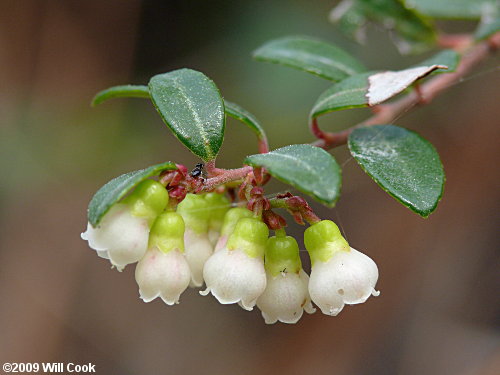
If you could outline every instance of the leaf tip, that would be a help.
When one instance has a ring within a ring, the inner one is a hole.
[[[92,108],[95,107],[101,103],[101,102],[98,97],[98,95],[96,95],[91,101],[90,105]]]

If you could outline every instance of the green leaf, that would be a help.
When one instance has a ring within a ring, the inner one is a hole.
[[[364,66],[354,58],[346,52],[338,47],[324,42],[308,38],[300,37],[287,37],[270,41],[259,48],[253,53],[253,57],[259,61],[264,61],[283,65],[302,70],[332,81],[338,81],[346,77],[366,70]]]
[[[421,66],[428,62],[439,61],[449,62],[454,70],[457,64],[453,57],[458,58],[458,56],[455,52],[447,50],[418,65],[418,68],[412,68],[399,71],[381,72],[367,72],[351,76],[335,84],[320,95],[313,107],[310,114],[310,118],[315,118],[321,115],[334,111],[352,108],[365,107],[369,105],[376,105],[395,96],[417,80],[423,78],[428,74],[434,71],[438,71],[443,65],[439,65]],[[374,94],[378,98],[377,101],[369,102],[368,98]],[[370,82],[375,78],[375,86],[370,86]],[[383,77],[378,80],[377,77]]]
[[[403,0],[407,7],[412,8],[421,13],[431,17],[440,18],[463,19],[479,19],[483,13],[489,9],[493,9],[498,6],[495,2],[497,0]]]
[[[414,132],[392,125],[376,125],[376,126],[357,128],[351,134],[348,141],[350,152],[366,173],[370,175],[379,186],[400,202],[423,217],[427,217],[434,211],[443,193],[445,177],[442,165],[438,154],[432,144]]]
[[[418,80],[423,78],[438,69],[445,69],[445,66],[437,65],[433,65],[429,66],[420,66],[398,71],[390,71],[382,72],[372,75],[368,79],[369,84],[367,93],[368,103],[371,106],[379,104],[393,97],[404,90]]]
[[[447,73],[454,72],[458,65],[460,59],[460,55],[455,51],[450,49],[446,49],[441,51],[427,59],[419,63],[414,65],[414,67],[425,66],[440,65],[448,67],[445,69],[437,69],[433,72],[431,74]]]
[[[334,85],[321,94],[314,105],[311,111],[310,117],[314,118],[330,112],[344,109],[368,106],[368,101],[366,97],[368,89],[368,77],[374,74],[374,72],[368,72],[352,76]]]
[[[91,105],[95,106],[113,98],[126,97],[149,98],[149,91],[147,86],[139,85],[119,85],[121,86],[116,86],[103,90],[96,94],[92,101]]]
[[[226,114],[242,122],[254,132],[259,139],[267,140],[265,132],[263,128],[255,117],[249,112],[237,104],[224,100]]]
[[[476,30],[474,35],[476,40],[482,40],[487,38],[500,31],[500,6],[496,5],[498,6],[490,7],[487,6],[482,9],[482,16],[479,25]]]
[[[152,101],[164,121],[178,139],[193,153],[205,161],[209,161],[215,159],[223,141],[225,125],[225,113],[223,100],[214,82],[200,72],[188,69],[181,69],[151,77],[149,88]]]
[[[327,152],[320,148],[305,144],[298,144],[277,149],[266,154],[259,154],[248,156],[243,163],[254,166],[265,167],[271,175],[283,182],[291,185],[300,191],[311,196],[322,203],[328,206],[333,206],[340,195],[341,179],[341,169],[333,157]]]
[[[131,189],[147,178],[158,175],[165,170],[173,170],[177,169],[176,165],[171,162],[165,162],[160,164],[154,165],[144,169],[127,173],[113,179],[100,188],[93,197],[88,206],[88,220],[93,227],[97,226],[105,214],[111,207],[113,205],[126,195]]]
[[[402,53],[412,52],[413,53],[420,52],[428,48],[435,43],[435,32],[431,23],[426,19],[409,7],[405,7],[399,0],[344,0],[331,11],[330,20],[339,24],[339,28],[345,33],[353,37],[359,42],[364,42],[366,38],[366,27],[370,22],[378,24],[392,31],[396,31],[396,45]]]
[[[478,40],[482,40],[487,38],[500,31],[500,17],[496,17],[486,22],[482,22],[477,29],[475,33],[475,39]]]

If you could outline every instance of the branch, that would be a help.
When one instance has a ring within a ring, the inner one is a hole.
[[[333,148],[347,143],[347,139],[353,130],[358,127],[390,123],[408,110],[417,105],[429,104],[433,99],[446,89],[461,79],[477,65],[489,56],[489,54],[500,47],[500,33],[497,33],[488,40],[477,44],[464,54],[455,72],[442,74],[430,80],[426,83],[420,86],[418,90],[413,91],[406,96],[392,103],[380,105],[373,108],[376,112],[372,117],[350,128],[343,131],[334,133],[328,132],[321,132],[321,138],[311,144],[315,146],[327,149]],[[318,129],[317,124],[311,125],[317,133]]]
[[[238,169],[220,170],[220,174],[205,180],[202,187],[201,191],[211,191],[216,187],[232,181],[242,179],[246,176],[253,171],[253,167],[249,166],[246,166]]]

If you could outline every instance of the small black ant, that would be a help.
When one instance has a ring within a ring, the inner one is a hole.
[[[202,177],[204,170],[205,165],[202,163],[198,163],[194,166],[196,167],[190,172],[190,176],[196,179],[197,178]]]

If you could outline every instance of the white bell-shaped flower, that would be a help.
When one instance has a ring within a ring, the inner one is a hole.
[[[267,275],[267,285],[264,292],[257,301],[257,305],[261,311],[266,324],[273,324],[279,321],[284,323],[293,324],[297,323],[302,316],[304,311],[312,315],[316,310],[312,305],[308,290],[309,277],[302,269],[297,273],[281,273],[276,276]]]
[[[233,232],[227,242],[227,246],[212,255],[206,263],[203,272],[207,288],[199,294],[206,295],[211,292],[221,304],[239,303],[245,310],[252,310],[256,303],[257,298],[262,294],[266,286],[266,276],[264,266],[264,250],[269,231],[266,225],[260,220],[253,218],[244,218],[239,220]]]
[[[269,238],[266,245],[265,256],[265,266],[267,277],[267,285],[265,290],[261,296],[257,299],[257,305],[261,311],[266,324],[272,324],[277,322],[278,320],[284,323],[295,324],[302,316],[304,310],[309,313],[313,313],[317,310],[313,308],[309,295],[308,288],[309,276],[303,271],[300,258],[298,245],[294,238],[289,236],[285,236],[284,231],[278,231],[276,237]]]
[[[205,194],[205,199],[209,206],[210,213],[208,225],[208,237],[213,247],[215,246],[219,238],[223,224],[225,214],[230,209],[230,203],[227,197],[223,194],[213,192]]]
[[[226,212],[220,234],[217,242],[215,246],[215,252],[225,248],[229,237],[232,233],[238,221],[243,218],[251,218],[253,215],[252,211],[248,210],[247,208],[241,207],[235,207],[230,209]]]
[[[185,252],[185,256],[191,271],[191,278],[190,287],[198,287],[202,286],[204,282],[203,277],[203,268],[206,261],[213,254],[213,247],[208,236],[208,223],[210,214],[209,205],[203,195],[187,194],[183,201],[177,206],[177,212],[183,217],[186,227],[184,236]]]
[[[81,234],[81,238],[88,241],[90,247],[95,250],[100,257],[110,260],[111,264],[120,272],[128,264],[135,263],[143,257],[147,248],[150,226],[159,213],[164,210],[168,202],[168,193],[162,185],[152,180],[145,180],[139,184],[131,194],[120,203],[115,204],[103,217],[99,224],[95,227],[88,223],[86,232]]]
[[[139,287],[140,298],[145,302],[149,302],[159,297],[168,305],[172,305],[178,302],[181,294],[188,286],[191,279],[191,275],[189,266],[184,256],[184,223],[182,218],[179,214],[172,212],[167,212],[160,215],[156,220],[151,230],[148,248],[146,253],[136,266],[135,275],[136,281]]]
[[[304,241],[311,258],[312,268],[309,283],[309,291],[312,301],[319,306],[324,314],[336,316],[341,312],[345,304],[357,304],[365,302],[371,295],[378,296],[380,292],[374,290],[378,279],[378,269],[374,261],[364,254],[350,247],[347,242],[341,235],[336,224],[328,220],[324,220],[313,225],[306,230],[304,236]]]

